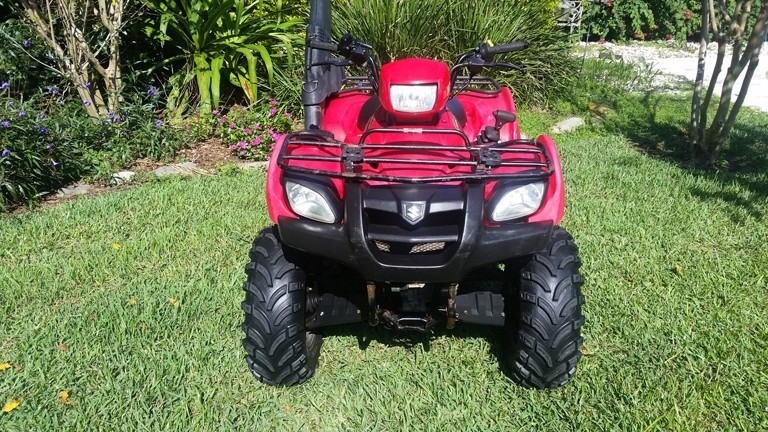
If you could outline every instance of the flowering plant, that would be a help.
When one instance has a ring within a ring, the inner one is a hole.
[[[157,90],[153,88],[140,98],[128,98],[120,112],[111,112],[98,122],[89,116],[82,101],[78,98],[65,96],[57,87],[51,86],[20,96],[15,96],[9,83],[3,81],[0,85],[0,211],[24,202],[29,202],[58,188],[69,181],[88,176],[108,179],[115,170],[130,163],[137,158],[146,156],[157,158],[169,156],[183,144],[182,134],[158,118],[156,105]]]
[[[247,108],[235,107],[224,113],[214,109],[211,114],[214,121],[216,133],[234,155],[242,159],[253,160],[269,160],[274,145],[281,135],[291,131],[294,127],[294,118],[290,112],[280,109],[275,99],[265,104],[257,105]]]

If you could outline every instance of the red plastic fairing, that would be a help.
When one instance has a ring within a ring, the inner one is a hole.
[[[450,70],[446,64],[438,61],[419,58],[410,58],[386,64],[381,67],[379,96],[382,107],[387,111],[393,114],[398,121],[411,122],[428,121],[444,108],[450,96]],[[430,111],[418,113],[410,113],[397,111],[392,107],[390,89],[392,85],[436,85],[436,102]]]
[[[282,171],[277,165],[278,155],[281,147],[284,143],[285,135],[279,137],[274,147],[272,156],[270,158],[268,167],[266,187],[268,213],[273,223],[277,224],[278,218],[282,216],[299,219],[288,206],[284,197],[283,188],[281,182]]]
[[[557,149],[551,137],[543,134],[536,138],[538,142],[544,145],[549,155],[554,171],[550,177],[546,195],[543,206],[534,214],[528,218],[529,222],[551,221],[555,224],[559,224],[563,218],[565,199],[565,185],[563,179],[561,163]]]
[[[475,139],[486,126],[493,126],[495,123],[495,118],[492,113],[497,110],[504,110],[516,114],[516,109],[513,97],[509,89],[502,86],[501,93],[492,95],[469,91],[458,94],[455,98],[460,102],[465,111],[467,118],[467,122],[463,129],[464,133],[471,139]],[[501,141],[507,141],[521,138],[519,121],[506,124],[500,131]]]

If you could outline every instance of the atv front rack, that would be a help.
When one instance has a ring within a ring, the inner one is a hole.
[[[472,144],[463,132],[448,129],[406,128],[396,127],[371,129],[364,133],[357,144],[346,143],[337,140],[328,132],[314,130],[291,133],[286,137],[278,155],[277,165],[288,172],[354,180],[366,180],[416,184],[427,183],[512,179],[519,180],[547,179],[555,170],[545,146],[533,140],[521,139],[483,145]],[[439,168],[449,171],[438,175],[392,175],[380,172],[387,166],[405,167],[413,166],[413,171],[429,172]],[[389,143],[371,143],[366,141],[372,134],[390,134],[415,135],[413,140]],[[460,139],[462,145],[440,145],[420,139],[424,135],[442,135]]]

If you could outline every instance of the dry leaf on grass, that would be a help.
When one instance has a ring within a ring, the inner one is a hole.
[[[128,302],[128,305],[133,306],[137,304],[137,300],[136,299],[132,297]]]
[[[69,392],[65,390],[61,390],[58,395],[60,402],[61,403],[68,406],[73,406],[74,404],[70,401],[69,400]]]
[[[174,307],[178,307],[179,305],[179,301],[170,297],[167,298],[167,299],[170,304]]]
[[[70,347],[66,344],[61,344],[57,346],[57,350],[63,351],[68,349]]]
[[[20,405],[21,401],[21,399],[16,400],[10,401],[5,404],[2,409],[2,412],[9,413],[15,409]]]

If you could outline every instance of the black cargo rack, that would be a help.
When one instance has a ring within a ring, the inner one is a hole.
[[[512,179],[527,180],[546,179],[555,171],[547,150],[541,143],[527,139],[512,140],[489,145],[473,145],[464,133],[455,130],[418,128],[396,128],[373,129],[365,132],[357,144],[346,143],[334,139],[331,134],[323,131],[302,131],[289,134],[279,152],[277,163],[280,168],[287,172],[317,175],[354,180],[371,180],[404,183],[428,183]],[[460,166],[473,167],[472,173],[463,173],[440,176],[418,177],[395,176],[364,172],[362,166],[375,164],[386,163],[442,166]],[[387,133],[440,134],[461,136],[464,146],[410,143],[396,144],[365,143],[366,138],[375,133]],[[373,157],[365,155],[367,150],[373,151],[388,150],[404,150],[410,154],[424,152],[424,158]],[[299,146],[313,146],[319,148],[338,149],[338,155],[295,155],[288,151]],[[297,165],[303,162],[337,162],[340,168],[334,171]],[[430,158],[430,154],[435,152],[458,153],[463,157],[452,159],[440,159]],[[538,155],[537,161],[523,159],[514,155]],[[517,172],[511,173],[498,171],[504,168],[521,168]]]

